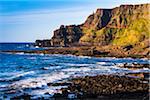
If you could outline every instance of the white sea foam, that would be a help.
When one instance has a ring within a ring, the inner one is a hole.
[[[9,76],[13,76],[21,73],[23,72],[9,72]],[[8,72],[2,72],[4,73],[0,73],[0,76],[7,75],[8,75]]]
[[[143,68],[143,70],[149,70],[150,72],[150,69],[148,68]]]
[[[67,63],[63,63],[68,66],[74,67],[78,66],[78,67],[82,66],[80,67],[85,66],[89,67],[94,65],[96,64],[75,64]]]
[[[135,73],[142,72],[150,72],[150,69],[146,68],[142,68],[142,69],[130,70],[132,72],[137,72]]]
[[[14,54],[23,55],[26,53],[22,52],[19,52]]]
[[[31,71],[27,72],[23,72],[19,74],[17,74],[9,78],[11,79],[23,76],[31,74],[32,74],[36,73],[34,71]]]
[[[112,67],[108,67],[108,66],[100,66],[100,65],[97,65],[95,68],[93,68],[93,71],[94,69],[105,70],[112,68]],[[114,66],[113,67],[114,67]]]
[[[5,81],[11,80],[15,78],[22,77],[20,76],[30,75],[36,73],[34,71],[24,72],[20,71],[22,72],[13,72],[8,74],[10,74],[9,77],[5,78],[0,78],[0,80],[7,80]],[[3,73],[3,75],[7,74],[6,75],[9,73]],[[2,75],[2,74],[1,73],[1,75]]]
[[[125,64],[123,63],[116,63],[117,66],[123,66]]]
[[[43,67],[46,68],[48,70],[55,70],[60,69],[64,66],[52,66],[54,67],[50,66],[52,67]]]
[[[57,81],[65,78],[69,78],[71,76],[69,75],[68,75],[62,72],[57,72],[59,73],[47,74],[40,75],[36,78],[30,78],[23,80],[18,81],[13,83],[13,84],[10,85],[10,87],[17,88],[33,88],[45,86],[48,84],[46,83]]]
[[[33,95],[32,99],[38,99],[36,98],[44,96],[45,97],[45,96],[50,97],[51,97],[55,94],[53,93],[61,93],[60,89],[62,88],[66,88],[68,86],[55,86],[57,87],[50,86],[52,87],[47,87],[43,89],[39,90],[34,90],[30,92],[30,94]],[[48,94],[45,94],[46,93]],[[45,98],[45,99],[46,99],[47,98]]]
[[[95,64],[104,65],[107,63],[105,62],[98,62]]]
[[[35,46],[35,48],[39,48],[39,46]]]
[[[119,59],[121,58],[111,57],[103,57],[99,58],[102,59],[113,60],[111,59],[115,60]]]
[[[30,58],[26,58],[32,60],[38,59],[35,57],[28,57]]]
[[[93,57],[87,56],[76,56],[79,58],[91,58]]]
[[[12,54],[21,55],[33,55],[42,56],[46,55],[43,53],[31,53],[19,52],[14,53],[12,52],[13,53],[9,52],[8,54]]]
[[[87,67],[86,67],[83,67],[79,68],[72,68],[64,69],[61,71],[72,72],[78,72],[82,71],[83,72],[90,71],[92,69]]]
[[[112,65],[105,66],[98,64],[86,64],[87,67],[81,67],[84,65],[80,64],[83,65],[79,68],[77,67],[77,69],[76,66],[77,66],[79,66],[77,65],[79,64],[75,65],[75,67],[72,68],[71,66],[71,68],[63,69],[61,70],[68,73],[72,72],[80,74],[81,76],[86,73],[89,73],[87,74],[92,75],[94,73],[109,73],[107,72],[112,73],[114,73],[118,71],[118,72],[123,71],[128,71],[128,69],[119,68],[119,67]]]

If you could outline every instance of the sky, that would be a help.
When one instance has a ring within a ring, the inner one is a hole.
[[[53,31],[59,28],[60,26],[61,25],[82,24],[86,19],[89,15],[96,11],[97,8],[112,8],[118,6],[122,4],[133,4],[150,3],[150,1],[148,0],[0,0],[0,42],[33,42],[37,39],[50,39],[53,35]]]

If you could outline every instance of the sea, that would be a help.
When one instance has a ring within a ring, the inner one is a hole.
[[[21,53],[0,52],[0,99],[8,99],[8,100],[13,97],[18,96],[25,94],[30,94],[32,98],[32,99],[41,98],[47,98],[51,97],[56,93],[60,92],[59,89],[68,87],[66,86],[48,86],[47,83],[63,82],[76,77],[91,76],[99,75],[104,74],[116,74],[123,75],[127,73],[148,72],[150,71],[148,68],[139,69],[135,70],[131,70],[126,68],[123,68],[117,67],[125,63],[133,64],[132,63],[146,64],[150,63],[148,59],[140,59],[126,58],[104,57],[100,57],[78,56],[71,55],[51,54],[45,54],[25,53],[21,52]],[[40,50],[47,49],[49,48],[44,48],[34,47],[34,43],[0,43],[0,51],[19,50]]]

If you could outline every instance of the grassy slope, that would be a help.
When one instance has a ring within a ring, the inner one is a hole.
[[[85,36],[81,37],[80,41],[85,42],[89,42],[98,43],[102,41],[105,41],[110,44],[121,46],[131,45],[135,45],[135,44],[139,43],[145,39],[148,39],[150,35],[150,29],[149,31],[150,24],[150,20],[148,19],[140,18],[142,19],[138,19],[131,22],[128,26],[129,27],[123,28],[113,28],[105,27],[101,29],[96,31],[96,30],[83,28],[83,31],[84,35]]]
[[[123,46],[130,45],[134,45],[138,43],[143,41],[145,39],[149,38],[150,34],[149,28],[150,26],[150,21],[147,19],[140,19],[133,21],[129,26],[129,27],[124,29],[120,29],[116,34],[115,38],[112,43],[116,45]]]
[[[80,42],[97,43],[106,45],[111,44],[111,45],[124,46],[131,45],[136,46],[140,44],[144,45],[148,42],[144,42],[149,39],[150,35],[150,14],[148,9],[150,6],[150,5],[146,4],[145,5],[141,5],[127,8],[124,6],[120,6],[120,7],[113,10],[112,17],[110,21],[107,25],[107,26],[99,30],[95,30],[94,27],[94,26],[89,28],[83,27],[82,30],[84,34],[80,39]]]

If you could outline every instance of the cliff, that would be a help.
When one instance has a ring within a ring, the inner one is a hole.
[[[97,45],[108,45],[108,44],[124,46],[122,45],[134,45],[145,40],[149,38],[150,32],[149,28],[150,26],[150,13],[149,15],[150,4],[142,4],[140,5],[122,5],[113,9],[99,9],[93,14],[89,16],[83,25],[82,29],[84,34],[81,38],[80,41],[80,43],[93,43]]]
[[[34,44],[39,46],[46,47],[52,46],[57,47],[61,46],[65,47],[79,42],[79,38],[80,39],[82,35],[82,31],[80,27],[80,26],[73,25],[67,26],[61,25],[59,29],[55,30],[54,33],[53,37],[49,40],[36,40],[36,44]]]
[[[67,26],[63,26],[63,25],[60,27],[61,28],[54,31],[54,35],[51,40],[51,45],[54,46],[61,46],[59,45],[63,46],[67,46],[78,42],[82,35],[82,32],[79,26],[73,25]]]
[[[91,14],[83,24],[79,25],[75,25],[65,26],[63,25],[58,29],[54,31],[54,35],[50,40],[46,40],[40,41],[39,39],[36,43],[36,45],[43,46],[71,46],[75,44],[82,44],[87,45],[87,44],[99,46],[111,45],[124,46],[140,47],[143,46],[143,48],[149,46],[148,43],[147,44],[150,34],[150,29],[149,31],[150,23],[150,4],[141,4],[139,5],[122,5],[118,7],[111,9],[97,9],[96,13]]]

